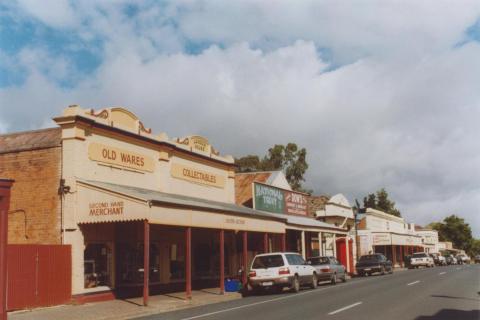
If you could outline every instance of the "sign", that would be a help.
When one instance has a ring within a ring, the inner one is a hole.
[[[101,202],[89,203],[89,215],[92,216],[100,216],[119,215],[123,215],[124,211],[124,205],[123,201],[113,201],[111,202]]]
[[[391,243],[391,238],[390,234],[373,234],[373,245],[390,245]]]
[[[217,174],[189,167],[179,164],[174,163],[171,167],[171,173],[172,177],[196,183],[215,187],[220,188],[224,188],[226,181],[225,177]]]
[[[282,189],[272,187],[261,184],[254,183],[254,209],[265,211],[277,213],[285,213],[285,203],[284,194]]]
[[[307,200],[308,202],[306,195],[300,193],[296,193],[288,191],[284,191],[285,195],[285,201],[286,213],[290,214],[303,215],[307,215]]]
[[[307,216],[307,198],[306,194],[286,190],[262,184],[258,183],[254,183],[254,209],[276,213],[299,215]]]
[[[100,162],[124,167],[138,170],[143,171],[153,172],[154,168],[154,163],[153,158],[140,154],[126,150],[118,148],[97,143],[90,143],[88,149],[89,159]]]

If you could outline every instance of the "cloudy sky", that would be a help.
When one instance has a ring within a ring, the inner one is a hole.
[[[262,154],[275,143],[294,142],[307,148],[309,167],[306,185],[318,194],[344,193],[351,201],[385,186],[406,218],[419,224],[437,221],[454,212],[468,220],[476,236],[480,234],[480,1],[196,1],[100,1],[23,0],[3,2],[0,7],[0,133],[53,126],[51,119],[72,103],[87,107],[126,106],[157,132],[166,132],[170,137],[198,134],[206,136],[223,153],[235,155]]]

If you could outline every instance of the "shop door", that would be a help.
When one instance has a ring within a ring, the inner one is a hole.
[[[71,297],[71,247],[66,245],[8,245],[8,280],[7,307],[8,311],[30,308],[63,304],[69,301]]]
[[[347,267],[347,256],[345,238],[341,239],[337,239],[336,241],[337,259],[346,269]],[[349,238],[349,252],[348,256],[350,268],[350,273],[352,269],[353,271],[353,240]]]

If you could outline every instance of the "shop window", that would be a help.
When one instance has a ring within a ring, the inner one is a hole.
[[[111,286],[112,255],[110,247],[105,243],[91,243],[86,246],[84,253],[84,284],[85,288],[92,288],[100,286]]]
[[[180,280],[185,278],[185,274],[184,269],[185,268],[184,257],[183,246],[178,246],[178,244],[171,244],[170,247],[170,280]]]
[[[143,283],[144,269],[144,247],[143,243],[121,243],[117,245],[117,249],[119,280],[120,284],[134,284]],[[155,242],[150,245],[150,255],[149,276],[150,282],[156,282],[160,280],[160,274],[159,265],[160,259],[158,246]]]

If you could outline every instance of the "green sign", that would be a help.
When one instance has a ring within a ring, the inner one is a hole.
[[[265,211],[276,213],[285,213],[284,206],[285,202],[283,190],[265,185],[261,184],[254,183],[254,201],[255,209]]]

